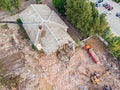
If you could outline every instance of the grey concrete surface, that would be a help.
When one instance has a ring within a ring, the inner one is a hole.
[[[106,16],[106,19],[109,24],[110,27],[113,34],[117,36],[120,36],[120,18],[119,18],[115,16],[117,12],[120,12],[120,5],[116,3],[111,0],[104,0],[101,4],[101,6],[96,8],[98,9],[98,10],[100,14],[103,13],[107,12],[109,11],[102,6],[104,3],[109,3],[114,9],[110,11],[111,13],[111,14]],[[98,1],[96,0],[90,0],[95,3]]]

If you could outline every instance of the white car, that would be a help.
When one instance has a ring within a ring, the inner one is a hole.
[[[109,11],[107,12],[105,12],[104,15],[107,16],[111,14],[111,12]]]

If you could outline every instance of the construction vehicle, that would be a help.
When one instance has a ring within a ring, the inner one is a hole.
[[[97,73],[95,73],[91,74],[90,79],[93,85],[94,84],[98,84],[101,80],[101,78],[109,74],[109,70],[106,70],[105,73],[104,73],[101,75],[100,75]]]
[[[93,73],[92,75],[91,73],[90,79],[93,85],[94,84],[98,84],[99,80],[100,82],[100,78],[99,74],[95,73]]]
[[[96,60],[97,57],[91,48],[91,46],[86,44],[84,47],[85,48],[92,59],[96,64],[98,63],[97,58]],[[95,58],[95,57],[96,57],[96,58]]]

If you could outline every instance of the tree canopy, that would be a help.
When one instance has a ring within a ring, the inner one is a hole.
[[[119,60],[120,58],[120,37],[114,36],[109,43],[109,49]]]
[[[1,0],[0,3],[0,9],[5,10],[12,12],[12,10],[16,8],[17,9],[19,9],[20,4],[20,0]]]
[[[84,38],[88,37],[88,36],[97,34],[101,35],[104,30],[107,26],[107,21],[106,23],[105,17],[102,13],[102,15],[99,15],[97,9],[96,10],[95,5],[87,0],[66,0],[66,4],[65,8],[66,10],[65,14],[68,21],[70,21],[73,25],[79,29],[82,36]]]
[[[114,36],[109,27],[107,27],[104,31],[102,35],[101,36],[107,41],[109,45],[108,44],[108,48],[120,61],[120,37]]]
[[[120,0],[113,0],[118,3],[120,2]]]
[[[54,5],[62,15],[65,15],[65,10],[66,0],[52,0],[52,1]]]

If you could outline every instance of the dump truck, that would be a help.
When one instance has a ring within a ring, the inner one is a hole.
[[[90,56],[95,63],[97,64],[99,60],[93,49],[92,49],[90,45],[85,45],[84,47],[87,51]]]

